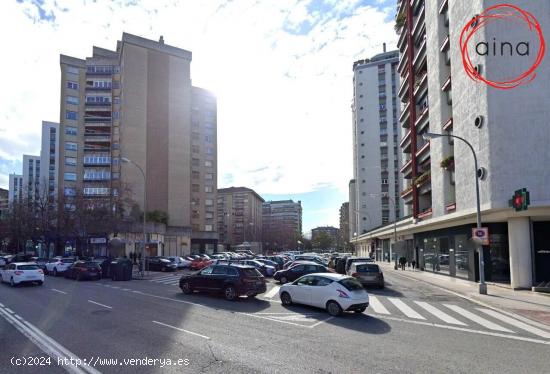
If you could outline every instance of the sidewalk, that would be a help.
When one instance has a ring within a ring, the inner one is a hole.
[[[410,280],[422,281],[456,294],[477,303],[508,311],[512,313],[529,319],[537,324],[543,324],[546,329],[550,329],[550,296],[533,292],[528,290],[513,290],[502,285],[487,284],[487,295],[480,295],[478,291],[479,287],[478,283],[462,279],[425,271],[409,268],[405,270],[394,270],[394,263],[381,262],[377,262],[381,267],[385,273],[389,273],[409,278]]]

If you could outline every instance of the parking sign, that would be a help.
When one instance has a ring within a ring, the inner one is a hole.
[[[489,232],[487,227],[484,227],[480,228],[473,228],[472,231],[472,237],[477,239],[480,240],[482,245],[489,245]]]

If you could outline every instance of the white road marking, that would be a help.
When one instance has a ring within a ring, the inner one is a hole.
[[[110,309],[112,309],[112,307],[106,305],[90,300],[88,300],[88,302],[104,307]]]
[[[424,320],[425,318],[421,315],[415,311],[402,301],[398,299],[394,298],[388,298],[388,300],[404,314],[408,317],[411,318],[416,319],[420,319]]]
[[[550,333],[537,328],[502,314],[490,309],[478,308],[477,309],[486,314],[492,317],[500,320],[506,323],[526,331],[544,338],[550,339]]]
[[[376,313],[389,315],[390,313],[378,299],[377,297],[370,295],[369,296],[369,305],[374,311]]]
[[[15,312],[10,309],[6,307],[4,309],[8,312],[12,314],[15,314]]]
[[[476,330],[468,328],[446,325],[433,323],[429,322],[412,320],[401,318],[381,315],[377,315],[376,318],[378,318],[406,323],[416,324],[420,325],[429,326],[451,330],[473,333],[483,335],[498,337],[515,340],[523,341],[540,344],[546,345],[550,345],[550,341],[517,336],[481,330]]]
[[[160,282],[170,280],[179,279],[179,277],[175,277],[172,275],[168,276],[165,276],[156,278],[149,280],[152,282]]]
[[[210,340],[210,338],[204,335],[203,335],[193,332],[183,329],[156,321],[151,321],[154,323],[168,327],[173,329],[187,333],[193,335],[204,338],[205,339]]]
[[[280,288],[280,286],[274,286],[269,292],[265,293],[263,297],[266,298],[273,298],[278,292]]]
[[[57,292],[63,294],[67,294],[66,292],[52,288],[51,290],[55,292]]]
[[[443,321],[447,323],[464,326],[468,325],[458,320],[444,312],[431,305],[426,302],[418,301],[414,301],[416,304],[436,317]]]
[[[76,366],[74,362],[77,360],[82,362],[84,362],[73,353],[45,334],[40,330],[30,323],[19,317],[19,321],[10,314],[6,312],[5,308],[0,308],[0,316],[2,316],[13,326],[45,353],[51,357],[58,360],[62,360],[66,359],[66,365],[62,365],[63,369],[70,373],[79,374],[89,373],[92,374],[100,374],[100,372],[89,366]]]
[[[485,319],[474,314],[458,306],[450,304],[442,304],[450,309],[466,318],[487,328],[492,330],[505,332],[514,333],[514,332],[504,327]]]
[[[329,317],[314,324],[308,327],[313,328],[317,326],[334,318],[334,317],[330,316],[332,317]]]
[[[240,314],[248,316],[257,318],[264,319],[290,325],[306,328],[310,327],[300,324],[288,321],[282,320],[277,319],[273,318],[263,315],[259,315],[247,313],[238,313]]]
[[[5,304],[0,303],[0,307],[2,307],[3,309],[4,305]]]

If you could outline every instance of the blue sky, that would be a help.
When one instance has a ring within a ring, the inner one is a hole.
[[[348,183],[352,176],[352,136],[351,129],[352,65],[354,61],[380,52],[385,41],[390,49],[397,42],[393,27],[396,0],[292,0],[260,1],[254,0],[210,1],[127,0],[105,1],[42,0],[30,1],[2,1],[0,8],[0,33],[4,35],[3,48],[19,58],[0,60],[1,69],[6,72],[0,97],[0,186],[6,188],[10,172],[20,172],[22,154],[39,154],[41,120],[59,121],[59,53],[82,58],[90,55],[93,45],[113,49],[124,31],[157,40],[163,34],[165,43],[193,51],[192,74],[193,84],[213,91],[218,98],[218,187],[241,186],[252,188],[267,200],[290,198],[303,201],[303,227],[306,232],[318,225],[338,225],[339,206],[348,199]]]

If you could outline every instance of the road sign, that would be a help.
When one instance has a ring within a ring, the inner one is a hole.
[[[483,245],[489,245],[489,231],[487,227],[484,227],[480,228],[473,228],[472,231],[472,237],[473,239],[478,241]]]

